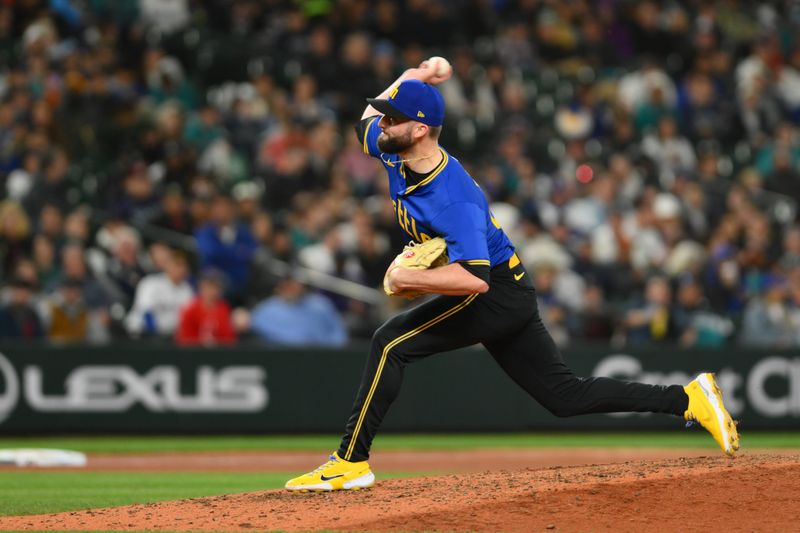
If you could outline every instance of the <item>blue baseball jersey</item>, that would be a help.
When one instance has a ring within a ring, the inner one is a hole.
[[[407,170],[397,154],[384,154],[378,148],[377,139],[381,131],[378,125],[380,115],[367,119],[362,141],[364,153],[380,159],[389,176],[390,193],[400,227],[417,243],[439,236],[445,239],[450,262],[463,262],[471,265],[493,267],[509,259],[514,254],[514,247],[490,212],[486,198],[479,186],[458,161],[441,148],[442,161],[418,183],[407,182]]]

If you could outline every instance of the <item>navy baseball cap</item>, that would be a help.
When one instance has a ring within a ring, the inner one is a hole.
[[[368,98],[367,102],[373,107],[385,115],[394,118],[403,118],[420,122],[433,127],[437,127],[443,124],[445,107],[443,98],[437,89],[431,85],[418,80],[407,80],[393,87],[387,99],[376,99]]]

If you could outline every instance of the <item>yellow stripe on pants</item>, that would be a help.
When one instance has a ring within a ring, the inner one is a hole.
[[[469,296],[466,300],[442,314],[434,318],[422,325],[389,342],[384,349],[371,386],[366,398],[358,419],[345,455],[344,459],[349,461],[352,456],[353,449],[357,440],[357,436],[360,430],[371,400],[377,387],[389,350],[396,346],[401,342],[429,328],[461,310],[470,304],[479,294],[474,294]]]

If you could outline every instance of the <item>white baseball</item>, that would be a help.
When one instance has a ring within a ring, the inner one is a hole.
[[[442,57],[438,56],[432,56],[427,61],[429,68],[433,69],[437,76],[446,76],[452,69],[452,68],[448,60]]]

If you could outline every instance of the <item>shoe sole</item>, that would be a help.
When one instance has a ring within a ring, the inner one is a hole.
[[[299,492],[303,493],[308,492],[328,492],[340,490],[353,491],[370,488],[375,483],[375,475],[371,472],[357,478],[347,481],[340,487],[334,488],[331,483],[323,483],[312,485],[305,485],[289,487],[284,487],[290,491]]]
[[[722,432],[722,437],[726,445],[724,452],[730,456],[733,456],[738,447],[733,445],[731,437],[732,431],[736,431],[732,419],[723,404],[721,391],[716,383],[713,374],[704,373],[697,377],[697,381],[701,389],[711,405]]]

